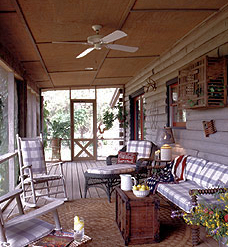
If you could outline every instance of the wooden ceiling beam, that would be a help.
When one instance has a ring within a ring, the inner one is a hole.
[[[23,61],[22,59],[21,63],[31,63],[36,62],[36,63],[41,61],[39,60],[29,60]]]
[[[14,13],[15,15],[16,11],[0,11],[0,14],[5,14]]]
[[[53,88],[55,88],[54,84],[49,74],[43,59],[38,47],[35,41],[35,39],[31,31],[23,13],[20,4],[19,5],[18,0],[11,0],[12,3],[15,8],[18,15],[21,21],[24,26],[26,31],[28,34],[34,48],[40,60],[40,62],[46,74],[51,82],[53,86]]]
[[[97,70],[61,70],[63,71],[59,70],[57,71],[50,71],[49,74],[51,74],[56,73],[54,74],[61,73],[65,73],[80,72],[91,72],[92,71],[93,72]]]
[[[85,42],[86,44],[87,40],[69,40],[71,41],[67,40],[63,40],[61,41],[57,41],[60,42],[68,42],[67,46],[68,45],[75,45],[74,42]],[[53,44],[53,42],[47,41],[44,42],[40,41],[41,42],[36,42],[37,45],[44,44]],[[62,44],[60,43],[59,43],[60,45]]]
[[[188,12],[215,12],[219,11],[219,8],[167,8],[161,9],[161,8],[159,9],[133,9],[129,12],[175,12],[173,11]]]
[[[10,51],[1,44],[0,45],[0,64],[8,71],[14,72],[16,78],[20,80],[23,80],[23,76],[25,71],[21,63],[12,55]]]
[[[116,56],[111,57],[107,57],[107,59],[115,59],[124,58],[128,59],[135,58],[135,59],[140,58],[146,58],[150,57],[148,58],[156,57],[160,57],[160,55],[144,55],[142,56],[126,56],[114,57]]]
[[[118,27],[119,30],[121,30],[128,17],[130,13],[130,11],[133,7],[135,4],[137,0],[130,0],[128,6],[125,10],[120,20]],[[104,58],[100,64],[97,69],[97,71],[90,85],[92,86],[97,76],[97,75],[101,68],[103,64],[109,53],[109,50],[107,50],[105,55]]]
[[[99,77],[95,79],[113,79],[120,78],[118,79],[129,78],[133,78],[133,76],[119,76],[115,77]]]

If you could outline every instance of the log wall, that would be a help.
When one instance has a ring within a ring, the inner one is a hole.
[[[192,61],[204,55],[213,56],[221,56],[228,55],[228,6],[200,25],[176,44],[168,51],[159,57],[156,61],[152,63],[127,84],[125,92],[125,104],[127,109],[129,109],[129,96],[137,90],[146,84],[146,79],[151,76],[157,82],[157,90],[152,92],[145,93],[146,103],[146,126],[147,130],[146,139],[155,142],[157,130],[159,127],[161,128],[167,124],[166,101],[166,82],[178,76],[178,69]],[[174,132],[176,143],[173,148],[173,155],[188,154],[200,157],[228,165],[228,107],[227,108],[199,110],[187,110],[187,118],[186,129],[175,129]],[[206,137],[204,133],[202,120],[215,120],[216,133]],[[126,140],[129,140],[129,129],[126,133]]]

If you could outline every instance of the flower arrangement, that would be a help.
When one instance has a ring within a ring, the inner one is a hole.
[[[192,210],[191,214],[183,214],[183,217],[186,223],[190,225],[201,225],[206,227],[206,231],[208,232],[208,235],[213,237],[218,241],[222,238],[226,238],[228,239],[228,192],[220,194],[216,194],[216,199],[218,203],[210,205],[205,203],[199,204],[195,207]],[[228,241],[227,239],[226,244],[227,245],[228,245]]]

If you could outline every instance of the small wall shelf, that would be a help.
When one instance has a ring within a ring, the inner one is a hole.
[[[185,66],[179,70],[178,79],[178,107],[183,108],[188,108],[192,109],[199,108],[210,108],[223,107],[227,105],[227,60],[225,57],[217,58],[205,56],[198,59]]]

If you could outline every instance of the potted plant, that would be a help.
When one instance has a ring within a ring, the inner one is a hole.
[[[103,115],[103,120],[102,118],[103,122],[103,125],[104,123],[105,127],[103,131],[108,130],[113,127],[113,123],[115,119],[115,117],[114,113],[109,110],[106,110]]]
[[[195,225],[199,226],[200,225],[205,226],[209,236],[211,236],[219,242],[225,246],[227,246],[228,242],[228,192],[225,193],[219,194],[216,195],[216,197],[217,203],[212,204],[202,203],[198,204],[197,206],[193,208],[191,214],[184,214],[183,217],[187,224],[191,225]]]
[[[123,105],[121,105],[120,101],[115,107],[118,111],[116,115],[116,117],[123,126],[123,128],[127,128],[128,126],[128,122],[126,118],[127,118],[128,114],[128,113],[125,109]]]
[[[64,119],[59,118],[57,119],[56,119],[51,122],[49,122],[51,138],[52,158],[55,159],[61,160],[60,149],[61,151],[61,139],[63,138],[67,139],[69,138],[70,128],[70,123],[68,120],[64,120]]]
[[[126,128],[128,127],[128,123],[126,119],[126,118],[128,114],[124,108],[121,104],[122,103],[118,103],[114,108],[118,110],[117,111],[116,113],[113,113],[112,109],[108,109],[104,111],[103,118],[102,118],[102,123],[98,124],[100,125],[98,127],[100,133],[103,134],[105,130],[108,130],[112,128],[113,127],[113,123],[117,118],[121,125],[122,124],[124,128]],[[101,131],[101,126],[103,122],[104,126],[105,124],[105,128],[102,130]]]

